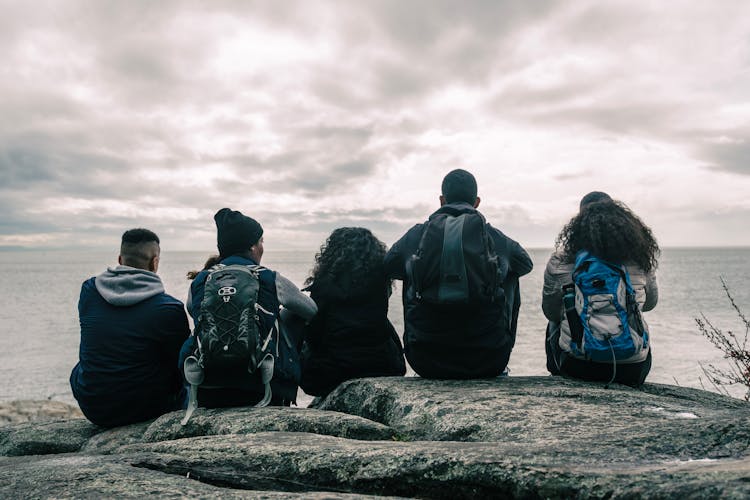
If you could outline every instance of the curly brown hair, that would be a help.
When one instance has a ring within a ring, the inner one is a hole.
[[[660,250],[651,230],[624,203],[614,200],[604,200],[586,204],[564,227],[556,239],[556,249],[561,250],[566,261],[570,262],[574,261],[577,253],[582,250],[587,250],[599,258],[616,263],[634,262],[646,272],[656,269]]]
[[[368,229],[360,227],[344,227],[333,230],[315,257],[315,263],[310,275],[305,282],[306,287],[314,283],[325,286],[330,285],[352,290],[357,289],[364,290],[379,283],[386,282],[383,262],[386,252],[386,246]]]

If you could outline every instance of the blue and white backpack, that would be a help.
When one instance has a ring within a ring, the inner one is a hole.
[[[575,357],[594,361],[615,363],[632,358],[648,348],[649,339],[628,271],[624,266],[605,261],[585,251],[581,251],[577,255],[573,272],[573,279],[575,287],[575,310],[578,318],[571,318],[572,311],[566,311],[571,332],[569,351]]]

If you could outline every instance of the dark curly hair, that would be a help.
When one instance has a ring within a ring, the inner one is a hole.
[[[334,230],[329,236],[315,257],[315,263],[310,275],[305,282],[306,287],[312,284],[327,286],[334,286],[347,290],[355,291],[368,289],[386,281],[383,263],[386,252],[386,247],[369,229],[358,227],[343,227]]]
[[[599,258],[616,263],[634,262],[646,272],[656,269],[660,250],[651,230],[624,204],[615,200],[603,200],[587,204],[567,223],[558,236],[555,244],[557,249],[562,250],[565,261],[574,262],[577,253],[582,250],[586,250]]]

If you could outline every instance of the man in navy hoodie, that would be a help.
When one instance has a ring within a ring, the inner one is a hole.
[[[123,233],[118,265],[83,283],[78,306],[81,331],[79,361],[73,369],[70,378],[72,391],[84,415],[93,423],[103,427],[114,427],[148,420],[181,407],[184,396],[177,361],[180,347],[190,332],[183,303],[166,293],[157,272],[160,254],[159,237],[148,229],[132,229]]]

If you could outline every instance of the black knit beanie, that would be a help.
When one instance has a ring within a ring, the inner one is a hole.
[[[217,228],[217,243],[219,252],[222,257],[226,257],[237,253],[241,253],[248,250],[259,241],[263,234],[263,230],[260,224],[256,220],[244,215],[240,212],[231,210],[228,208],[223,208],[215,214],[214,218]]]

